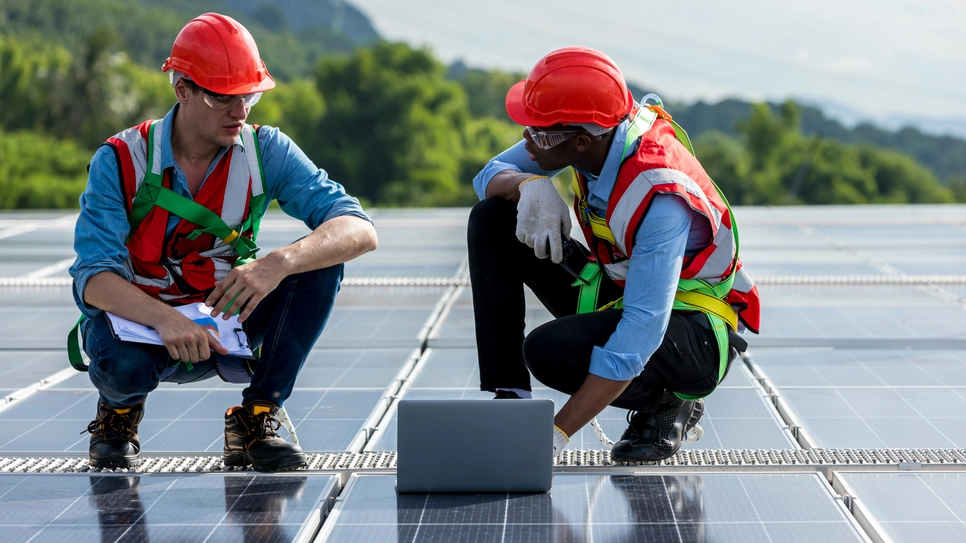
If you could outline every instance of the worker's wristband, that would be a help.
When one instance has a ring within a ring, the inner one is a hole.
[[[559,426],[554,425],[554,430],[560,433],[569,443],[570,436],[569,436],[562,430],[558,427]]]
[[[525,179],[519,183],[518,188],[522,188],[523,185],[528,182],[539,179],[550,179],[546,176],[540,175],[536,176],[532,176]]]

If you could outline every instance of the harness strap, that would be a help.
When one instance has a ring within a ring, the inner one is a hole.
[[[704,280],[680,279],[672,310],[701,311],[708,319],[719,347],[719,361],[718,382],[723,379],[727,366],[730,348],[729,331],[737,331],[738,315],[732,306],[723,300],[732,288],[737,268],[739,241],[737,225],[732,214],[732,227],[735,244],[735,254],[731,272],[726,279],[713,285]],[[658,117],[670,123],[675,132],[676,139],[694,156],[694,149],[686,132],[659,104],[641,107],[628,129],[621,157],[626,157],[634,144],[652,125]],[[590,286],[576,280],[572,286],[579,287],[577,314],[610,309],[622,309],[623,297],[598,308],[596,306],[601,278],[601,266],[596,262],[588,262],[580,276],[593,264],[596,280]],[[593,236],[616,245],[613,234],[604,218],[598,217],[591,211],[583,185],[576,174],[573,181],[573,189],[577,199],[577,206],[582,222],[590,226]],[[684,400],[695,400],[707,395],[674,394]],[[712,184],[730,212],[730,204],[712,179]]]
[[[232,247],[241,258],[249,258],[257,252],[258,248],[253,241],[241,235],[235,230],[230,227],[216,214],[206,207],[182,196],[171,190],[160,186],[153,204],[179,216],[190,222],[205,227],[193,231],[187,237],[192,240],[205,233],[213,234]]]
[[[157,131],[161,121],[156,121],[150,125],[147,146],[147,166],[144,178],[136,194],[129,219],[130,228],[127,243],[150,212],[156,205],[188,221],[203,227],[192,232],[188,237],[193,240],[203,234],[213,234],[234,249],[241,259],[249,259],[259,250],[253,241],[264,210],[264,177],[256,138],[252,127],[247,131],[243,131],[243,142],[254,148],[254,153],[246,155],[252,180],[252,196],[248,217],[240,229],[242,231],[252,228],[254,238],[248,239],[226,224],[222,218],[207,208],[163,186],[163,172],[160,165],[159,146],[155,144],[160,136]]]
[[[241,131],[251,178],[251,194],[248,217],[239,229],[242,233],[251,229],[252,239],[240,235],[211,210],[164,187],[159,154],[160,147],[155,130],[160,124],[159,120],[150,125],[147,146],[147,166],[145,175],[134,199],[129,217],[130,229],[125,244],[154,207],[158,206],[204,228],[193,231],[188,237],[193,240],[205,233],[215,235],[235,250],[239,257],[235,263],[235,267],[251,262],[259,249],[255,243],[265,208],[266,195],[264,172],[255,128],[246,124],[247,130]],[[87,317],[81,315],[67,335],[68,360],[77,371],[87,372],[89,367],[84,363],[79,340],[79,327]],[[256,358],[260,357],[261,350],[259,346],[253,353]]]
[[[598,310],[597,304],[600,287],[602,280],[602,270],[600,265],[595,261],[588,261],[579,274],[580,279],[576,280],[572,285],[574,287],[579,287],[577,307],[577,314],[591,313]]]
[[[71,365],[76,371],[87,372],[89,367],[84,363],[78,339],[79,331],[79,327],[86,317],[82,314],[69,332],[67,341],[68,347],[68,358]]]

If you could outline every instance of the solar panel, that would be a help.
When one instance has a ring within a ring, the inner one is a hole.
[[[182,475],[106,475],[100,476],[0,475],[0,507],[5,513],[0,520],[0,528],[6,541],[94,541],[197,541],[208,540],[309,541],[321,521],[321,510],[336,488],[336,476],[264,475]]]
[[[509,494],[433,494],[419,495],[395,494],[393,476],[353,476],[318,539],[325,542],[418,540],[475,541],[491,540],[522,541],[574,541],[715,540],[730,536],[744,542],[759,535],[785,541],[784,534],[810,540],[863,541],[816,475],[794,474],[737,475],[733,474],[692,475],[557,475],[550,493],[533,495]]]
[[[667,464],[665,472],[631,475],[634,467],[604,466],[608,473],[557,474],[553,492],[546,495],[399,498],[392,490],[392,477],[357,468],[348,488],[310,486],[320,479],[311,473],[301,494],[271,483],[237,501],[244,506],[229,515],[223,497],[248,487],[245,473],[140,477],[141,512],[123,487],[96,500],[88,476],[50,475],[48,484],[24,475],[0,474],[0,510],[18,507],[18,525],[0,525],[6,539],[236,539],[287,540],[317,528],[326,507],[317,497],[341,494],[341,504],[323,525],[320,540],[441,540],[699,540],[846,541],[859,539],[855,521],[864,510],[874,521],[863,526],[874,538],[947,540],[963,531],[962,480],[921,473],[916,488],[905,479],[885,478],[854,489],[854,519],[816,474],[746,473],[755,463],[736,466],[763,450],[791,465],[799,452],[820,458],[822,450],[802,451],[792,432],[801,424],[804,445],[836,449],[840,458],[879,457],[865,448],[888,448],[890,459],[909,446],[927,456],[966,446],[966,312],[962,311],[966,285],[956,281],[937,284],[861,284],[874,279],[905,280],[898,274],[963,275],[962,227],[941,222],[966,217],[966,206],[870,206],[866,207],[738,208],[743,262],[759,283],[763,306],[762,336],[749,336],[751,367],[739,362],[707,403],[703,440],[686,446],[680,461],[706,470],[698,475]],[[350,263],[331,321],[306,364],[287,408],[308,451],[393,450],[395,445],[394,401],[398,398],[489,398],[479,388],[470,287],[447,287],[464,272],[466,208],[427,210],[374,210],[381,248]],[[18,453],[86,456],[88,435],[79,433],[94,416],[96,391],[81,372],[59,383],[39,383],[67,366],[63,336],[77,318],[69,286],[0,287],[0,397],[20,389],[18,399],[0,405],[0,472],[16,469]],[[163,384],[150,396],[140,434],[145,452],[219,455],[225,409],[239,401],[242,387],[212,380],[181,386]],[[70,220],[52,223],[66,213],[0,214],[0,278],[25,276],[72,257]],[[266,216],[259,240],[264,254],[309,232],[304,225],[274,211]],[[176,489],[205,506],[184,515],[197,523],[167,523],[153,511],[179,511],[161,498]],[[612,440],[624,432],[626,411],[608,407],[597,419]],[[603,445],[588,427],[572,437],[569,450],[603,451]],[[552,317],[527,290],[528,330]],[[437,278],[441,286],[374,286],[382,279]],[[50,493],[50,500],[9,501],[18,491],[3,483],[17,480],[28,496]],[[568,397],[534,383],[535,395],[562,405]],[[868,474],[840,473],[834,465],[828,472],[849,484]],[[120,525],[108,525],[91,505],[97,500]],[[250,511],[258,502],[286,504],[276,511]],[[774,392],[788,412],[777,411],[769,394]],[[302,520],[284,511],[312,509]],[[447,308],[439,304],[453,292],[459,294]],[[936,514],[944,508],[958,513],[958,519]],[[409,373],[415,359],[422,356],[417,374]],[[67,277],[61,267],[46,276]]]
[[[959,473],[841,473],[836,476],[845,483],[845,488],[855,499],[862,513],[887,537],[896,542],[915,542],[922,541],[955,543],[961,541],[966,528],[966,475]]]

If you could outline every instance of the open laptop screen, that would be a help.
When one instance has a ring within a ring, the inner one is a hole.
[[[545,399],[532,400],[400,400],[397,419],[398,428],[397,487],[398,492],[545,492],[550,490],[552,482],[553,401]]]

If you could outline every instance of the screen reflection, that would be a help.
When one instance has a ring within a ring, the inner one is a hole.
[[[555,477],[553,489],[547,494],[396,494],[397,543],[409,543],[415,541],[454,541],[462,539],[530,542],[567,543],[632,543],[668,540],[701,543],[707,541],[702,476],[676,476],[607,475],[596,477]]]
[[[194,519],[179,530],[163,529],[157,525],[153,538],[157,542],[163,540],[180,540],[184,537],[197,536],[202,540],[218,531],[217,538],[248,542],[287,542],[294,538],[303,520],[299,514],[285,521],[286,504],[301,499],[307,480],[307,476],[224,476],[224,512],[209,509],[218,502],[211,492],[221,493],[216,487],[197,493],[198,487],[187,491],[183,488],[170,489],[173,485],[163,476],[155,476],[154,482],[162,484],[149,485],[147,480],[143,481],[149,490],[145,501],[149,503],[147,510],[153,512],[155,523],[168,526],[182,522],[188,517]],[[153,539],[149,532],[150,523],[142,499],[142,476],[126,476],[105,475],[90,477],[89,505],[97,511],[101,542],[148,542]],[[206,519],[211,522],[195,523],[201,519]]]

